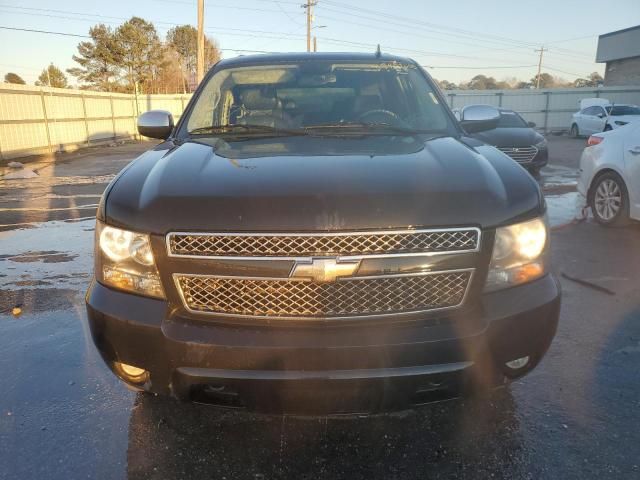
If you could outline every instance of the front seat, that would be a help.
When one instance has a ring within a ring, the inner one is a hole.
[[[262,125],[277,128],[287,128],[289,124],[284,120],[281,102],[276,97],[274,92],[265,89],[253,88],[241,92],[240,97],[242,112],[242,116],[238,118],[237,123],[247,125]]]
[[[383,109],[383,105],[381,100],[378,95],[360,95],[355,98],[353,109],[355,119],[357,119],[364,114],[371,111]]]

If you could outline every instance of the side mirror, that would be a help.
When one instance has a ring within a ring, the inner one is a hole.
[[[606,116],[602,113],[598,113],[597,116],[598,118],[602,119]]]
[[[171,134],[174,128],[174,121],[170,112],[163,110],[151,110],[140,115],[137,122],[137,128],[139,133],[144,136],[163,140],[167,139]]]
[[[533,128],[537,127],[535,122],[528,121],[530,122],[527,122],[528,127]]]
[[[462,109],[460,115],[460,124],[467,133],[474,133],[494,129],[497,127],[500,117],[500,113],[495,107],[488,105],[470,105]]]

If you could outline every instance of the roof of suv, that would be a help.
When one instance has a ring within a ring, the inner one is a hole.
[[[329,62],[333,61],[376,62],[394,62],[416,64],[416,62],[408,58],[385,54],[377,55],[374,53],[345,53],[341,52],[331,53],[320,53],[298,52],[296,53],[275,53],[240,56],[228,59],[221,60],[218,65],[226,67],[272,64],[291,62],[303,62],[322,61]]]

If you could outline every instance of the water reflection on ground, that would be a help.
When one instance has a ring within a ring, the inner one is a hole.
[[[222,410],[205,405],[185,404],[169,399],[141,394],[136,398],[129,426],[128,479],[173,478],[314,478],[456,478],[460,476],[478,478],[521,478],[533,471],[522,443],[514,401],[508,389],[503,389],[490,398],[455,400],[398,413],[359,417],[303,417],[269,416]]]

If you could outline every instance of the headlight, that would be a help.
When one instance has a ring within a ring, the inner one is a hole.
[[[96,232],[95,261],[95,272],[97,280],[106,285],[119,289],[157,298],[165,298],[164,293],[154,259],[148,235],[133,232],[113,227],[97,222]]]
[[[493,252],[486,284],[486,290],[495,290],[528,282],[541,277],[546,273],[546,259],[548,247],[548,227],[544,218],[538,218],[533,220],[496,229]]]

